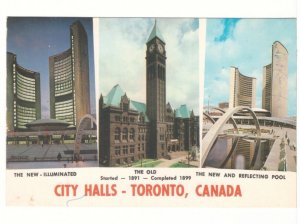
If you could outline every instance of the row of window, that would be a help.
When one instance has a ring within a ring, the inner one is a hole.
[[[68,80],[67,82],[60,83],[56,83],[55,86],[55,95],[57,95],[59,93],[64,93],[64,92],[72,90],[73,84],[72,80]]]
[[[122,136],[122,141],[128,141],[128,135],[129,137],[129,141],[135,141],[135,131],[132,127],[128,132],[128,128],[123,128],[122,132],[121,133],[121,129],[117,127],[115,130],[114,135],[114,140],[117,142],[119,142],[121,139]],[[145,139],[145,135],[138,135],[138,141],[144,141]]]
[[[61,60],[55,61],[54,64],[55,67],[59,67],[63,65],[65,65],[70,62],[70,60],[71,56],[69,56]]]
[[[120,122],[121,121],[126,122],[130,121],[131,122],[135,122],[135,118],[133,117],[122,116],[122,118],[120,115],[116,115],[115,117],[115,121]]]
[[[59,71],[55,71],[54,76],[55,74],[55,79],[54,77],[55,82],[64,81],[64,80],[68,80],[72,79],[72,69],[70,65],[67,70],[66,68],[65,72],[64,70],[63,72]]]
[[[134,141],[135,139],[135,131],[132,127],[128,132],[128,128],[123,128],[122,133],[122,141],[128,141],[128,134],[129,132],[129,139],[130,141]],[[120,128],[116,128],[114,133],[114,137],[115,141],[120,141],[121,139],[121,130]]]
[[[120,156],[122,151],[122,155],[127,155],[128,153],[128,148],[129,150],[129,154],[134,154],[135,152],[135,145],[126,145],[122,147],[122,150],[120,146],[115,146],[114,151],[116,156]],[[145,151],[145,145],[143,144],[138,144],[138,151]]]
[[[70,70],[71,66],[72,68],[71,63],[72,65],[71,60],[71,58],[69,57],[67,62],[64,62],[64,64],[58,64],[54,65],[55,71],[64,73],[64,71],[69,70]]]
[[[19,81],[21,81],[29,85],[29,86],[32,85],[30,86],[35,86],[35,80],[34,78],[30,78],[25,76],[18,72],[17,73],[17,78],[21,80]]]

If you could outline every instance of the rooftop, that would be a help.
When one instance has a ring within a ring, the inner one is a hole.
[[[103,97],[103,100],[106,107],[111,106],[120,107],[121,97],[125,95],[126,94],[122,89],[119,84],[117,84],[111,89],[107,95]],[[148,121],[148,119],[146,115],[146,104],[144,103],[132,100],[130,100],[130,103],[129,108],[145,115],[146,121]]]
[[[180,118],[190,118],[191,112],[192,111],[189,111],[187,106],[185,104],[183,105],[182,105],[178,108],[175,110],[175,117]]]
[[[165,43],[165,41],[161,33],[157,24],[156,20],[155,19],[155,23],[153,28],[147,41],[147,43],[149,42],[156,37],[158,38]]]

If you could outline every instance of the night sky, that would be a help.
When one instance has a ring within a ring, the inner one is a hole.
[[[42,18],[34,17],[36,18],[22,17],[9,17],[7,20],[7,51],[17,55],[17,63],[23,67],[40,73],[41,87],[41,100],[42,118],[50,118],[49,77],[49,66],[48,57],[60,53],[70,48],[70,25],[77,20],[80,20],[86,30],[88,37],[89,63],[90,89],[90,93],[91,113],[95,113],[95,87],[93,39],[93,31],[92,18]]]

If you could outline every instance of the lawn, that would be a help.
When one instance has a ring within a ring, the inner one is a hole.
[[[162,161],[150,159],[146,159],[142,161],[142,167],[146,167],[150,168],[151,167],[155,167],[159,165]],[[136,161],[138,162],[134,162],[132,165],[132,167],[141,167],[141,161]]]
[[[172,168],[189,168],[194,167],[194,166],[183,163],[178,162],[173,164],[169,167]]]

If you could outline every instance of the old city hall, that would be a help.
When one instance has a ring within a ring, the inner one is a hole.
[[[146,53],[146,103],[134,101],[126,94],[118,84],[111,89],[108,94],[104,96],[101,94],[99,101],[99,160],[100,166],[126,166],[133,162],[147,158],[157,159],[164,158],[171,159],[174,151],[189,151],[194,146],[199,147],[199,116],[196,116],[193,111],[188,109],[187,105],[183,104],[178,109],[172,109],[171,104],[166,102],[166,51],[165,47],[166,43],[160,31],[156,22],[146,43],[147,48]]]

